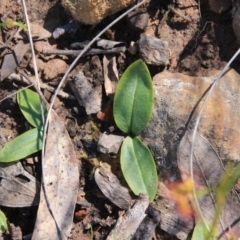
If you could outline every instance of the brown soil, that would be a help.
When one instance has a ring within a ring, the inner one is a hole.
[[[175,8],[180,15],[170,11],[166,16],[167,7],[172,1],[152,0],[147,8],[150,18],[146,32],[169,42],[170,63],[166,68],[172,72],[180,72],[195,76],[206,76],[217,70],[221,70],[236,51],[238,47],[232,28],[231,11],[218,15],[210,11],[206,0],[202,1],[189,0],[181,1],[176,1]],[[118,217],[119,209],[104,198],[100,198],[96,193],[97,187],[92,178],[92,164],[82,157],[87,152],[88,156],[93,157],[97,156],[96,145],[100,134],[114,125],[112,121],[101,122],[94,116],[87,116],[84,109],[78,105],[77,101],[59,98],[56,110],[59,115],[64,121],[73,143],[78,157],[81,161],[80,186],[87,200],[93,205],[88,211],[88,218],[84,220],[74,220],[74,226],[70,239],[83,239],[89,239],[90,235],[87,223],[92,223],[95,239],[105,239],[111,229],[113,223]],[[16,102],[16,91],[23,86],[6,78],[0,84],[0,100],[7,98],[0,102],[0,131],[7,141],[26,131],[28,127],[25,120],[20,111]],[[27,4],[30,22],[44,20],[44,27],[51,32],[56,28],[69,22],[71,17],[66,14],[58,1],[39,1],[30,0]],[[9,222],[21,227],[22,237],[32,233],[36,216],[36,208],[12,208],[0,207],[6,214]],[[105,19],[95,26],[87,26],[81,25],[81,30],[74,34],[66,34],[56,40],[50,39],[60,49],[69,48],[70,44],[76,41],[83,35],[90,39],[95,35],[116,17],[119,13]],[[78,68],[83,70],[93,86],[102,85],[103,81],[102,69],[94,64],[96,56],[83,57],[79,62]],[[12,19],[19,22],[25,22],[21,5],[13,0],[2,0],[0,5],[1,21]],[[128,47],[131,41],[138,41],[140,33],[133,30],[126,24],[128,20],[124,19],[111,28],[111,33],[114,33],[114,40],[126,42]],[[7,45],[3,45],[12,35],[15,28],[3,27],[0,34],[0,61],[3,65],[4,55],[12,49],[19,40],[13,39]],[[127,53],[117,54],[119,76],[138,56]],[[33,74],[28,52],[18,66],[17,72],[24,70]],[[42,81],[54,87],[59,81],[61,76],[56,77],[50,81],[42,74]],[[167,234],[158,230],[154,239],[175,239]],[[163,70],[162,67],[149,66],[152,76]],[[232,66],[236,71],[240,72],[240,59],[238,58]],[[65,61],[68,66],[73,61],[73,57],[56,57]],[[91,120],[100,127],[100,132],[96,133]],[[37,57],[47,63],[47,58],[38,53]],[[65,83],[64,91],[72,93],[70,87]],[[181,14],[192,19],[189,23]],[[105,34],[104,38],[109,38],[109,34]],[[102,56],[98,55],[101,62]],[[112,220],[107,223],[107,218]],[[76,212],[80,211],[77,206]],[[36,175],[36,171],[31,173]],[[17,230],[12,227],[12,231]]]

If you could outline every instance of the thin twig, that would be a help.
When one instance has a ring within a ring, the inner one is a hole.
[[[53,107],[54,102],[59,91],[62,85],[66,79],[68,75],[74,67],[75,65],[79,60],[88,50],[97,39],[104,34],[107,29],[111,27],[125,16],[130,12],[134,10],[138,7],[140,6],[148,0],[144,0],[137,4],[121,15],[106,27],[89,42],[89,43],[76,58],[70,66],[64,75],[58,86],[52,99],[51,103],[49,107],[49,110],[47,114],[46,119],[44,126],[43,140],[42,153],[42,183],[45,190],[45,194],[46,200],[49,204],[49,209],[51,209],[53,218],[54,218],[55,222],[56,222],[55,214],[54,211],[52,211],[48,196],[47,190],[45,185],[44,176],[44,157],[46,140],[46,136],[47,128],[50,116],[50,113]],[[58,229],[61,231],[62,232],[61,229]],[[62,236],[63,234],[61,233],[61,234]]]
[[[25,76],[24,73],[22,77],[21,75],[14,73],[12,73],[12,74],[8,76],[9,81],[10,80],[14,80],[23,83],[27,84],[31,83],[31,86],[35,85],[30,78],[23,77]],[[65,92],[61,90],[58,92],[58,96],[59,96],[65,99],[74,100],[76,99],[72,94]],[[40,87],[41,89],[45,89],[52,93],[56,92],[55,91],[55,88],[48,85],[44,83],[40,83]]]

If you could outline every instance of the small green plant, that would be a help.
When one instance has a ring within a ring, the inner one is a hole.
[[[27,31],[28,30],[25,24],[19,22],[13,21],[7,21],[0,23],[0,27],[11,26],[17,26],[21,28],[25,31]]]
[[[28,156],[31,154],[36,152],[42,149],[43,125],[42,113],[41,108],[41,101],[38,94],[28,89],[18,92],[17,97],[18,104],[22,113],[26,119],[34,128],[27,131],[6,144],[0,151],[0,162],[11,162],[19,160]],[[44,111],[46,115],[46,109],[43,105]]]
[[[5,215],[0,209],[0,233],[3,233],[7,231],[8,229],[7,224],[7,220]]]
[[[236,167],[232,164],[228,164],[226,168],[224,173],[218,185],[213,190],[215,193],[216,198],[215,211],[215,212],[212,224],[208,224],[209,228],[209,232],[207,229],[205,225],[201,219],[196,225],[193,233],[192,240],[204,240],[219,239],[217,231],[217,228],[221,212],[223,208],[226,201],[228,195],[232,189],[234,184],[238,178],[239,177],[240,169],[240,165]],[[234,236],[232,236],[232,239],[234,239]]]
[[[146,64],[141,60],[137,60],[128,67],[122,76],[118,84],[114,99],[113,110],[115,121],[120,130],[121,130],[128,135],[123,142],[120,151],[120,161],[123,174],[129,186],[135,195],[139,195],[141,193],[147,193],[151,202],[154,199],[157,191],[158,180],[156,166],[152,154],[145,144],[137,137],[146,127],[150,119],[152,114],[154,101],[152,80]]]

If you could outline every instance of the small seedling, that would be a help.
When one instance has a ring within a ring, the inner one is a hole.
[[[17,26],[21,28],[25,31],[29,31],[28,30],[25,24],[19,22],[13,21],[7,21],[0,23],[0,27],[13,26]]]
[[[118,84],[114,99],[114,107],[113,105],[114,118],[117,125],[122,131],[128,135],[122,143],[120,154],[120,159],[121,167],[124,177],[134,194],[139,195],[140,193],[144,193],[148,194],[150,201],[153,201],[157,192],[157,188],[158,180],[156,166],[152,154],[146,145],[137,137],[146,127],[152,115],[154,99],[153,98],[153,88],[151,76],[145,63],[141,60],[138,60],[129,66],[122,76]]]
[[[224,207],[224,205],[227,199],[227,197],[232,189],[234,184],[238,178],[240,170],[240,166],[235,167],[234,165],[230,164],[226,166],[225,173],[224,173],[219,183],[216,187],[217,188],[212,189],[215,193],[216,198],[215,211],[215,212],[212,223],[209,223],[208,226],[209,230],[207,230],[207,228],[201,219],[196,225],[193,233],[192,240],[204,240],[219,239],[217,229],[221,213]],[[235,239],[232,235],[231,239]]]
[[[6,144],[0,151],[0,162],[11,162],[19,160],[28,156],[42,149],[43,125],[41,106],[42,104],[38,94],[28,89],[24,89],[23,91],[18,92],[17,97],[18,104],[22,113],[26,119],[34,128],[33,128],[22,134]],[[46,115],[46,109],[43,105],[44,111]]]

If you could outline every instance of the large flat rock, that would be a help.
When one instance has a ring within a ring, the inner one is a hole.
[[[206,93],[217,75],[210,77],[192,77],[179,73],[162,72],[153,78],[155,93],[155,106],[153,116],[148,126],[142,135],[153,151],[156,159],[160,161],[159,164],[164,164],[165,160],[170,157],[172,149],[177,146],[182,136],[187,128],[192,129]],[[240,161],[240,89],[239,74],[233,70],[229,70],[222,78],[214,89],[210,98],[205,108],[199,127],[199,133],[206,138],[217,152],[223,161]]]
[[[178,73],[172,73],[165,71],[154,76],[153,80],[155,92],[155,105],[152,119],[142,134],[143,141],[147,144],[153,153],[158,167],[160,179],[170,181],[178,181],[181,177],[181,173],[189,173],[189,163],[191,136],[191,131],[195,124],[198,115],[209,88],[216,78],[217,74],[210,77],[193,77]],[[206,181],[211,182],[210,186],[216,186],[223,172],[223,166],[229,162],[239,163],[240,158],[240,89],[239,74],[233,70],[229,70],[221,79],[214,89],[207,103],[202,116],[198,130],[195,147],[194,158],[201,158],[204,165],[199,168],[194,168],[194,172],[200,180],[200,173],[208,178]],[[160,197],[155,200],[153,206],[161,211],[161,217],[160,228],[171,234],[175,235],[180,239],[186,239],[189,235],[194,225],[194,220],[183,218],[173,208],[166,207],[169,202]],[[224,208],[224,212],[221,217],[228,225],[231,220],[236,219],[240,203],[236,195],[231,194],[230,198],[227,200],[228,204]],[[204,201],[200,203],[204,216],[207,220],[211,220],[215,212],[214,206],[210,198],[206,196]],[[163,187],[160,187],[158,195],[162,196],[166,195]],[[236,226],[236,235],[240,236],[239,226]],[[183,226],[179,227],[179,222],[185,222]]]

